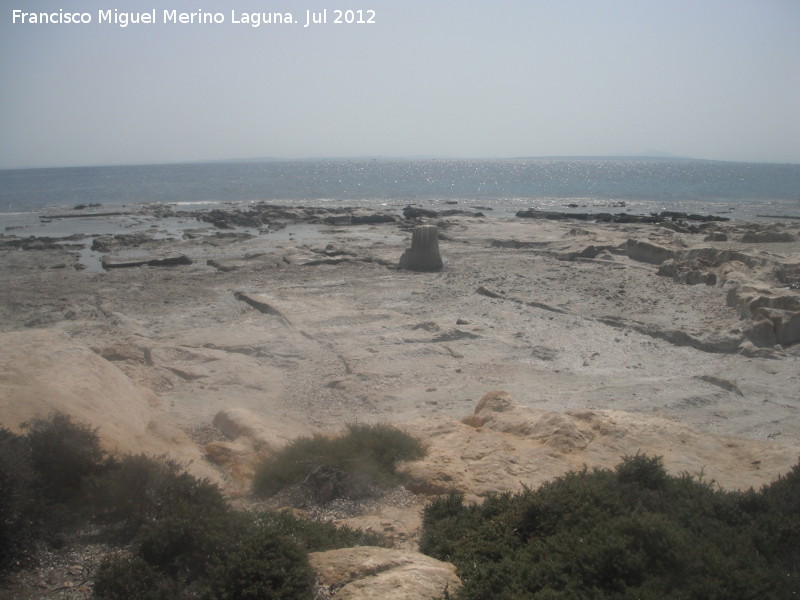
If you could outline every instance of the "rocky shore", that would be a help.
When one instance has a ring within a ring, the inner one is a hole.
[[[437,213],[412,207],[402,213],[262,205],[189,212],[154,206],[119,215],[98,207],[71,212],[93,221],[92,233],[32,237],[23,230],[6,231],[0,240],[0,424],[8,428],[58,409],[94,426],[109,450],[172,455],[244,503],[255,460],[300,434],[337,430],[351,422],[392,422],[423,438],[431,450],[425,461],[405,465],[414,483],[401,497],[357,510],[330,510],[322,516],[392,534],[399,550],[414,554],[421,505],[427,497],[455,486],[477,501],[488,492],[534,486],[580,466],[614,466],[622,455],[643,452],[661,455],[670,471],[701,474],[728,488],[760,487],[790,469],[800,452],[800,221],[751,223],[669,213],[635,220],[559,214],[523,214],[503,220],[472,209]],[[443,269],[422,272],[398,268],[416,225],[436,225]],[[136,231],[123,230],[113,219],[122,219]],[[82,598],[76,587],[61,597]],[[394,565],[412,564],[393,555]]]

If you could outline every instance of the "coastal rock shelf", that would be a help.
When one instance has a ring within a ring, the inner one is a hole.
[[[447,565],[427,565],[416,557],[420,509],[430,495],[456,486],[477,502],[489,492],[529,487],[581,466],[614,467],[623,454],[658,453],[672,472],[702,473],[729,488],[757,487],[790,470],[800,451],[800,221],[752,223],[666,216],[662,219],[503,218],[411,210],[404,214],[266,205],[185,215],[164,206],[123,217],[92,217],[91,232],[80,230],[61,238],[8,230],[0,239],[0,419],[6,428],[59,409],[96,428],[107,449],[171,455],[245,503],[256,461],[299,435],[338,431],[353,422],[395,423],[427,442],[429,458],[402,466],[415,483],[391,497],[347,513],[320,507],[315,515],[390,534],[402,554],[373,555],[387,569],[386,586],[419,569],[435,569],[434,585],[451,580]],[[401,270],[400,259],[420,227],[448,261],[444,270]],[[350,565],[354,556],[319,556],[319,564]],[[96,254],[98,269],[81,269],[85,253]]]

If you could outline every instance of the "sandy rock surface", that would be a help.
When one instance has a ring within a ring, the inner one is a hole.
[[[153,456],[168,455],[184,465],[196,476],[222,483],[218,472],[207,463],[202,452],[168,414],[159,408],[160,401],[152,391],[136,383],[111,363],[61,331],[42,330],[0,333],[0,413],[4,427],[17,431],[20,424],[58,412],[70,415],[74,421],[96,428],[102,445],[107,451],[120,454],[147,454]]]
[[[708,433],[661,417],[619,411],[582,409],[562,412],[534,410],[523,407],[506,392],[490,392],[481,399],[474,412],[460,421],[444,416],[415,423],[412,429],[429,443],[429,454],[425,459],[405,464],[402,469],[426,492],[444,492],[454,488],[473,496],[482,496],[496,491],[521,490],[524,486],[533,488],[570,470],[579,470],[584,467],[614,467],[623,457],[641,453],[663,457],[665,469],[676,475],[687,473],[729,489],[759,488],[792,467],[800,454],[800,444],[779,444]]]

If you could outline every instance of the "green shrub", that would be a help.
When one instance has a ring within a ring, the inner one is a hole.
[[[86,426],[73,423],[69,417],[56,413],[45,419],[38,419],[23,425],[24,435],[18,435],[0,428],[0,573],[23,565],[31,561],[34,546],[41,541],[56,545],[64,542],[63,534],[66,529],[79,523],[83,517],[83,486],[88,478],[102,471],[105,458],[95,431]]]
[[[180,465],[172,461],[138,456],[110,458],[101,451],[96,431],[55,414],[47,420],[32,421],[23,437],[0,428],[0,566],[4,571],[22,564],[39,540],[56,537],[68,527],[102,526],[97,536],[132,542],[129,553],[108,558],[101,566],[95,580],[95,597],[105,599],[160,600],[186,598],[310,598],[311,580],[306,551],[381,542],[381,536],[300,519],[287,514],[271,513],[254,514],[233,510],[215,485],[185,473]],[[390,446],[377,444],[368,452],[376,464],[393,466],[393,461],[379,453]],[[370,448],[370,431],[352,430],[360,435],[359,448]]]
[[[797,558],[800,536],[797,496],[800,492],[800,473],[798,469],[759,492],[724,492],[687,476],[669,477],[659,459],[638,455],[625,458],[615,469],[571,472],[534,490],[489,496],[480,506],[465,506],[462,495],[452,494],[431,502],[424,511],[421,550],[435,557],[454,562],[465,585],[455,597],[462,599],[649,598],[721,599],[728,598],[785,598],[800,582]]]
[[[387,424],[349,424],[347,428],[347,433],[342,439],[343,443],[351,448],[352,453],[361,452],[367,453],[385,472],[394,473],[396,463],[400,461],[420,459],[425,456],[425,450],[420,441],[394,426]]]
[[[336,437],[318,436],[297,438],[282,450],[261,463],[254,477],[253,492],[260,496],[271,496],[288,487],[294,487],[301,501],[323,504],[338,498],[358,499],[375,494],[378,490],[401,482],[395,468],[398,461],[418,459],[425,455],[425,451],[421,443],[401,430],[389,425],[349,425],[345,434]]]
[[[78,495],[85,479],[101,470],[104,462],[105,454],[102,450],[95,430],[85,425],[73,423],[69,416],[57,413],[46,419],[38,419],[23,425],[27,432],[25,436],[30,449],[30,458],[40,493],[49,501],[58,504],[68,503]]]
[[[98,569],[94,579],[93,594],[99,600],[176,600],[182,597],[174,581],[140,557],[128,555],[117,555],[105,559]]]
[[[748,510],[753,511],[758,517],[758,527],[754,534],[756,538],[759,551],[770,556],[780,556],[787,571],[792,573],[800,588],[800,462],[789,473],[779,478],[763,488],[757,499],[761,501],[756,504],[753,498],[745,498],[742,502]]]
[[[383,536],[298,518],[286,513],[249,513],[232,509],[217,486],[189,475],[176,462],[137,455],[111,459],[101,451],[96,432],[59,414],[32,422],[22,437],[0,428],[0,571],[23,565],[39,540],[55,538],[70,527],[101,527],[92,535],[131,543],[128,552],[109,557],[100,567],[95,578],[94,595],[97,599],[167,600],[189,598],[225,599],[270,598],[278,599],[311,598],[312,580],[306,552],[356,545],[384,543]],[[404,456],[403,438],[393,439],[394,431],[353,427],[354,444],[386,471],[393,471],[395,456]]]
[[[23,438],[5,429],[0,429],[0,572],[28,562],[34,541],[41,533],[40,526],[42,506],[36,495],[34,488],[34,476],[27,445]]]
[[[229,547],[234,547],[254,523],[250,516],[230,509],[223,511],[213,510],[207,511],[205,506],[181,503],[171,508],[170,513],[143,527],[135,543],[136,552],[150,564],[172,577],[188,583],[202,577],[209,565],[217,556],[224,555]]]
[[[616,468],[617,478],[620,484],[627,485],[639,486],[644,489],[651,490],[664,490],[669,480],[669,476],[664,469],[661,457],[648,457],[645,455],[637,453],[636,455],[623,457],[622,461]]]
[[[306,552],[296,543],[267,526],[260,526],[250,530],[233,546],[227,551],[216,556],[208,570],[205,584],[207,588],[205,596],[208,600],[295,600],[312,599],[313,572],[309,565]]]
[[[95,595],[99,599],[131,598],[135,599],[190,598],[241,600],[252,598],[299,599],[312,597],[313,575],[307,562],[307,552],[358,545],[386,543],[382,536],[300,518],[284,512],[248,513],[234,510],[203,512],[203,506],[183,505],[173,509],[169,515],[143,527],[131,548],[131,555],[112,557],[105,562],[99,572]],[[153,592],[147,585],[141,585],[141,581],[152,583]]]
[[[203,512],[217,514],[227,511],[227,504],[219,488],[206,480],[200,480],[185,472],[179,463],[165,459],[155,459],[142,455],[129,455],[117,460],[111,460],[105,472],[90,481],[87,491],[87,500],[94,509],[96,519],[107,526],[107,535],[114,534],[115,538],[123,541],[132,539],[144,525],[166,517],[178,509],[182,510],[185,505],[202,507]]]
[[[464,505],[464,495],[454,491],[446,495],[435,499],[426,506],[423,514],[422,531],[420,542],[420,551],[446,561],[451,561],[457,550],[456,544],[464,544],[464,536],[468,533],[468,529],[477,517],[473,514],[477,507]],[[495,501],[498,496],[492,496],[486,501]]]

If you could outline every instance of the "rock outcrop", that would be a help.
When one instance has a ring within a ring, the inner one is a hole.
[[[378,598],[382,600],[432,600],[446,597],[447,593],[454,592],[462,585],[452,564],[443,562],[419,553],[375,547],[356,547],[313,553],[309,557],[311,565],[316,571],[319,584],[325,593],[339,600],[372,600]]]
[[[659,267],[657,275],[669,277],[678,283],[715,285],[725,290],[727,305],[735,308],[739,317],[748,322],[742,328],[743,338],[757,347],[790,346],[800,341],[800,293],[793,287],[798,271],[797,264],[780,262],[772,255],[764,253],[750,253],[729,249],[721,249],[709,247],[667,253],[655,250],[655,246],[648,243],[628,241],[629,257],[657,264],[660,258],[664,258]],[[773,242],[778,241],[776,232],[767,230],[751,232],[745,235],[753,242],[769,240]]]
[[[588,467],[614,468],[624,456],[640,452],[663,457],[665,466],[671,473],[699,475],[729,489],[758,488],[790,470],[796,464],[800,447],[796,444],[783,444],[735,438],[693,429],[678,422],[656,416],[609,410],[575,410],[560,412],[536,410],[524,407],[506,392],[496,391],[485,394],[473,413],[461,421],[442,415],[417,422],[410,429],[428,445],[428,455],[424,459],[403,464],[402,469],[413,481],[412,488],[422,493],[442,493],[454,489],[479,497],[495,492],[520,490],[524,486],[534,488],[568,471]]]
[[[779,280],[773,285],[753,277],[744,266],[731,264],[722,266],[721,277],[723,287],[727,289],[726,298],[727,305],[735,308],[740,318],[750,322],[745,329],[752,342],[757,346],[770,346],[779,344],[785,347],[800,342],[800,291],[781,284],[780,277],[781,271],[785,274],[787,265],[770,265]]]
[[[219,482],[218,473],[205,462],[199,448],[158,406],[158,399],[152,391],[137,384],[115,365],[64,333],[56,330],[42,329],[0,333],[0,425],[17,432],[20,424],[58,412],[71,416],[74,421],[96,428],[102,446],[109,452],[123,454],[166,455],[186,466],[194,475]]]

